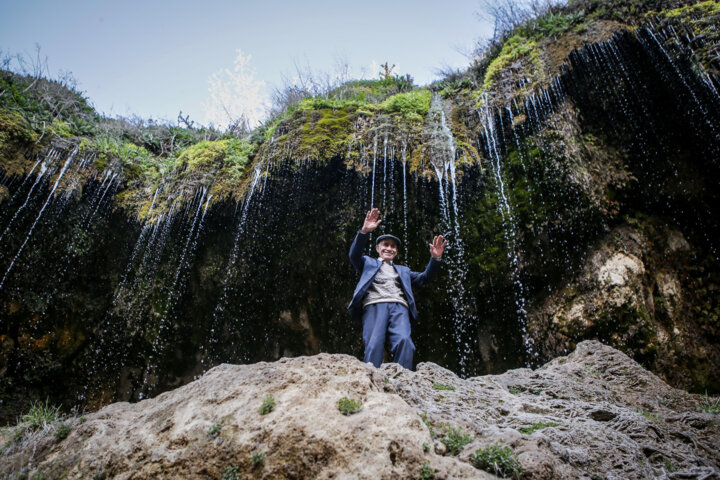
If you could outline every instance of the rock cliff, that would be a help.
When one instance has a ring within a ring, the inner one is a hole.
[[[548,9],[500,34],[467,68],[425,87],[400,74],[346,82],[314,96],[287,98],[275,116],[252,133],[195,128],[186,118],[176,126],[101,117],[82,95],[57,82],[0,70],[0,422],[12,421],[34,402],[48,399],[67,411],[147,398],[181,386],[221,363],[245,364],[330,351],[359,356],[363,348],[358,325],[348,323],[346,308],[357,279],[346,254],[365,212],[373,205],[384,213],[378,233],[393,233],[404,241],[400,261],[418,271],[428,262],[427,240],[438,234],[450,234],[442,272],[433,284],[415,295],[421,315],[413,333],[418,361],[438,364],[466,377],[543,364],[574,349],[583,340],[599,340],[624,352],[673,386],[697,393],[720,391],[720,151],[720,2],[687,0],[576,0]]]
[[[720,420],[717,414],[703,412],[712,400],[674,389],[621,352],[595,341],[584,341],[569,356],[557,358],[537,370],[519,369],[500,374],[463,379],[432,363],[421,363],[414,373],[388,363],[378,370],[349,356],[324,354],[246,365],[219,365],[192,383],[138,403],[113,403],[94,413],[65,420],[66,437],[57,436],[58,424],[16,436],[4,444],[0,473],[3,478],[223,478],[304,479],[308,478],[425,479],[496,478],[487,463],[479,470],[482,449],[496,448],[498,468],[516,462],[509,472],[526,479],[576,479],[717,478],[720,473]],[[337,406],[344,397],[361,403],[357,412],[344,415]]]

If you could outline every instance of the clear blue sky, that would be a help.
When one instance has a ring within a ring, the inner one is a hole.
[[[352,77],[359,77],[364,67],[367,78],[376,76],[369,66],[387,61],[398,65],[400,74],[410,73],[420,85],[436,79],[436,69],[443,66],[466,67],[470,60],[457,50],[471,51],[477,40],[493,33],[477,18],[478,0],[461,0],[442,3],[428,0],[340,1],[303,0],[299,1],[238,1],[66,0],[0,0],[0,47],[3,53],[33,53],[36,42],[47,57],[52,76],[62,70],[71,72],[96,108],[104,114],[175,120],[180,109],[199,122],[204,122],[210,75],[223,68],[232,69],[238,48],[253,57],[250,64],[256,79],[266,82],[266,92],[281,83],[281,74],[293,74],[295,62],[306,65],[317,71],[333,71],[340,56],[350,64]]]

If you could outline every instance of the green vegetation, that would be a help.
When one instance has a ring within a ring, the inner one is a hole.
[[[54,435],[59,440],[64,439],[69,433],[70,429],[68,425],[64,423],[56,425],[65,418],[60,412],[59,407],[49,405],[49,399],[44,402],[36,401],[32,403],[27,413],[21,416],[17,425],[8,429],[11,438],[11,442],[16,444],[22,441],[26,434],[40,431],[47,432],[54,428]],[[7,442],[3,449],[10,445]]]
[[[239,471],[239,467],[237,465],[233,465],[225,468],[222,473],[221,480],[240,480],[241,476]]]
[[[401,113],[405,120],[413,122],[422,120],[427,114],[430,108],[431,95],[430,90],[422,89],[404,93],[400,93],[392,96],[385,100],[381,105],[386,112],[393,113]]]
[[[698,410],[707,413],[715,414],[720,416],[720,397],[716,397],[714,400],[708,396],[707,392],[706,390],[704,397],[703,403],[698,406]]]
[[[553,427],[561,425],[561,423],[555,422],[544,422],[540,421],[542,422],[537,422],[528,427],[525,427],[518,429],[519,432],[525,434],[530,434],[535,431],[544,429],[545,428]]]
[[[612,20],[631,25],[638,25],[645,21],[648,12],[653,13],[659,11],[664,11],[668,7],[675,7],[679,4],[691,2],[675,2],[664,0],[617,0],[611,3],[601,0],[571,0],[569,3],[569,11],[575,11],[582,10],[587,13],[586,17],[591,20],[595,19]],[[685,8],[692,8],[693,6],[683,7],[675,10],[682,10]]]
[[[342,397],[338,402],[338,410],[344,415],[348,416],[352,414],[356,413],[360,411],[362,407],[362,403],[353,399],[346,397]]]
[[[43,429],[63,419],[63,416],[60,414],[59,407],[49,405],[49,399],[46,399],[45,403],[37,401],[32,404],[29,412],[21,417],[21,422],[27,430],[32,431]]]
[[[413,80],[409,75],[399,76],[389,75],[379,79],[373,80],[351,80],[334,89],[327,94],[329,98],[341,100],[350,100],[366,104],[377,104],[394,94],[408,91],[413,88]]]
[[[690,5],[686,5],[678,8],[656,11],[651,11],[645,14],[644,18],[649,20],[656,24],[658,29],[671,27],[676,29],[680,28],[684,31],[690,31],[696,36],[702,38],[702,42],[693,44],[693,59],[699,62],[707,73],[715,75],[720,74],[717,62],[717,46],[720,41],[720,33],[716,27],[720,22],[720,1],[707,0]]]
[[[455,387],[451,385],[448,385],[434,382],[433,384],[433,388],[437,390],[442,390],[455,391]]]
[[[421,468],[420,476],[420,480],[431,480],[435,478],[435,472],[431,467],[429,461],[425,461],[427,462],[424,462]]]
[[[274,399],[271,395],[266,395],[261,405],[258,410],[260,415],[264,415],[268,414],[274,410],[276,406],[276,403]]]
[[[225,420],[224,418],[221,422],[214,424],[209,428],[207,432],[207,436],[210,438],[216,438],[221,432],[224,422],[225,424]]]
[[[517,456],[509,446],[502,446],[497,442],[486,447],[477,450],[470,456],[470,462],[477,468],[486,471],[503,478],[513,478],[518,479],[523,475],[524,471],[517,458]]]
[[[162,167],[162,163],[142,146],[107,135],[101,135],[79,143],[81,152],[94,152],[96,156],[95,166],[101,171],[114,161],[119,161],[125,175],[129,180],[152,180],[157,179],[163,174],[167,173],[167,169]]]
[[[477,72],[477,76],[482,76],[482,88],[471,93],[476,103],[480,103],[482,94],[492,89],[500,73],[513,64],[513,69],[521,68],[516,76],[532,78],[532,82],[521,90],[526,91],[533,85],[544,79],[545,73],[540,59],[541,45],[549,39],[558,37],[571,29],[581,32],[588,28],[584,21],[586,16],[584,10],[576,8],[567,8],[563,10],[551,9],[544,14],[520,24],[507,25],[508,29],[503,32],[501,38],[490,44],[480,56],[482,60],[474,65],[473,70]],[[450,91],[460,91],[458,87]]]
[[[476,86],[471,77],[461,77],[454,79],[446,79],[441,81],[434,85],[434,89],[444,98],[453,97],[462,91],[470,91]]]
[[[203,141],[188,147],[178,154],[176,160],[176,165],[187,168],[190,171],[224,168],[230,169],[235,177],[240,178],[251,156],[254,152],[254,146],[247,141],[234,138],[214,141]]]
[[[66,138],[70,138],[73,134],[70,124],[61,120],[56,118],[52,124],[52,132],[56,135],[60,137]]]
[[[661,421],[661,417],[659,415],[646,411],[642,409],[638,409],[637,411],[646,418],[654,422],[658,422]]]
[[[29,169],[21,152],[32,147],[39,138],[38,134],[34,131],[28,121],[19,113],[0,109],[0,161],[4,170],[10,174],[23,174]]]
[[[436,437],[436,433],[433,426],[429,420],[428,421],[427,413],[423,412],[425,413],[419,414],[423,422],[429,430],[431,437],[431,438],[435,439]]]
[[[533,65],[539,65],[539,55],[540,51],[538,47],[537,41],[526,37],[520,34],[516,34],[506,39],[498,56],[490,62],[484,76],[483,85],[483,90],[488,91],[492,86],[492,84],[498,74],[505,69],[513,62],[523,57],[527,57]]]
[[[441,440],[445,445],[449,454],[455,456],[459,454],[466,445],[472,442],[475,438],[471,434],[462,434],[462,427],[445,426],[444,434]]]
[[[697,3],[659,12],[659,14],[668,18],[689,16],[698,17],[706,17],[709,15],[720,13],[720,2],[713,0],[707,0]],[[658,12],[649,12],[646,16],[651,16],[654,14],[658,14]]]
[[[57,440],[60,441],[66,438],[69,434],[71,430],[70,426],[66,423],[61,423],[56,429],[54,435]]]
[[[176,192],[188,183],[212,188],[211,193],[216,201],[229,196],[239,199],[244,192],[246,171],[262,138],[242,139],[210,129],[193,127],[194,122],[180,116],[178,121],[185,124],[185,128],[136,119],[106,118],[97,115],[82,96],[76,92],[72,81],[57,81],[0,70],[0,160],[6,173],[13,175],[27,174],[33,163],[29,159],[51,143],[69,151],[77,144],[81,155],[94,158],[93,169],[67,182],[75,188],[107,168],[111,168],[125,187],[115,197],[115,203],[143,221],[147,218],[150,200],[147,192],[154,192],[161,182],[177,185]],[[166,192],[156,203],[157,215],[169,206]],[[191,197],[179,195],[180,203]]]
[[[527,36],[531,38],[538,39],[552,37],[556,37],[564,33],[583,20],[586,13],[582,10],[566,13],[556,12],[549,12],[545,15],[532,20],[519,29]]]
[[[253,467],[255,467],[263,463],[266,458],[266,454],[260,450],[256,450],[252,452],[251,457],[251,463]]]
[[[38,76],[18,74],[0,69],[0,109],[15,112],[28,120],[32,129],[42,135],[56,133],[63,137],[93,134],[98,117],[81,93],[75,90],[75,80],[69,77],[64,78],[59,81],[51,80]]]
[[[526,388],[518,386],[510,386],[508,389],[511,394],[516,395],[517,395],[526,391]]]
[[[307,112],[299,132],[300,142],[294,153],[295,158],[308,158],[326,161],[345,152],[352,128],[351,116],[348,109],[338,109],[326,108]]]

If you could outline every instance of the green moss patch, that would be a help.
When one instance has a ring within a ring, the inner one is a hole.
[[[400,113],[406,121],[417,122],[422,121],[427,114],[430,108],[431,95],[430,90],[422,89],[404,93],[402,93],[391,96],[382,103],[382,109],[389,113]]]
[[[34,143],[39,139],[37,134],[23,116],[16,112],[0,109],[0,163],[2,163],[2,168],[9,174],[25,174],[32,165],[25,158],[23,152],[33,148]]]

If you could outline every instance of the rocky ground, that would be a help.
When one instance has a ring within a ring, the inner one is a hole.
[[[496,472],[531,479],[573,479],[720,478],[720,416],[702,411],[715,401],[672,388],[621,352],[594,341],[585,341],[566,357],[559,357],[537,370],[519,369],[502,374],[463,379],[432,363],[422,363],[415,373],[389,363],[378,370],[349,356],[324,354],[249,365],[219,365],[191,384],[138,403],[116,403],[83,417],[74,417],[32,432],[10,430],[0,458],[0,478],[120,478],[303,479],[307,478],[420,479],[494,478],[492,462],[482,464],[480,458],[490,459],[488,447],[494,447]],[[338,406],[343,396],[362,403],[359,411],[345,416]],[[60,428],[70,427],[66,436],[56,434]]]

